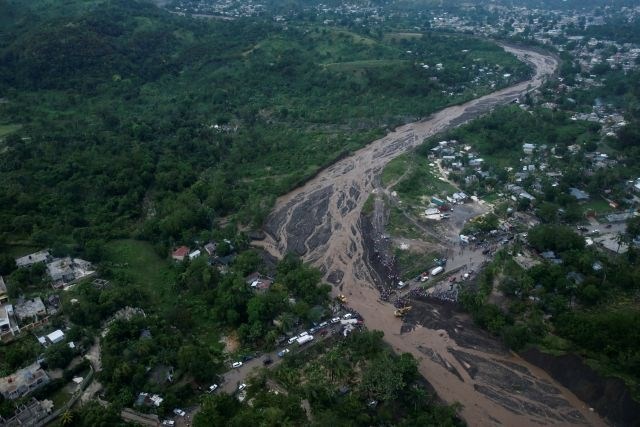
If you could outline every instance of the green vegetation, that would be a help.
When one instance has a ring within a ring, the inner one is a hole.
[[[12,125],[8,124],[10,125],[0,125],[0,139],[6,136],[19,130],[20,130],[21,126],[22,125]]]
[[[481,273],[476,291],[462,294],[462,303],[473,315],[476,322],[494,334],[502,336],[508,345],[517,350],[531,344],[536,344],[546,351],[554,353],[572,351],[579,353],[594,361],[600,371],[623,378],[631,388],[634,395],[639,396],[639,368],[637,355],[640,351],[636,325],[640,314],[634,304],[629,302],[640,285],[640,269],[637,264],[638,250],[632,247],[624,256],[610,257],[584,245],[584,239],[566,227],[558,225],[543,225],[529,229],[528,238],[529,244],[538,251],[553,251],[563,263],[546,262],[526,270],[520,267],[504,251],[497,254],[495,260]],[[508,299],[504,308],[486,302],[493,289],[499,289]]]
[[[362,213],[365,215],[369,215],[370,214],[374,211],[375,207],[375,202],[376,196],[373,194],[369,194],[366,201],[365,202],[362,209]]]
[[[446,194],[450,194],[456,190],[454,186],[442,179],[436,165],[431,162],[426,156],[424,151],[414,151],[398,157],[390,162],[385,168],[382,175],[382,179],[383,185],[393,184],[392,189],[397,192],[400,199],[409,206],[423,206],[429,203],[429,199],[433,196],[442,197]]]
[[[94,241],[136,237],[166,244],[191,239],[223,218],[233,214],[243,223],[260,224],[276,196],[297,185],[329,163],[379,136],[385,129],[490,90],[488,82],[471,83],[479,66],[497,66],[521,78],[528,73],[526,67],[495,45],[466,36],[425,33],[420,38],[387,39],[384,34],[361,34],[341,27],[329,28],[308,22],[292,22],[287,27],[257,19],[197,20],[171,15],[147,3],[118,1],[69,2],[59,6],[33,0],[26,3],[3,2],[3,15],[14,17],[4,29],[0,50],[0,88],[5,96],[0,112],[12,133],[5,136],[0,156],[0,200],[5,208],[0,215],[0,231],[6,243],[29,242],[42,246],[66,245],[83,254]],[[448,73],[422,69],[420,62],[443,63]]]
[[[395,254],[397,264],[399,269],[405,278],[412,278],[434,267],[435,267],[434,258],[439,258],[439,254],[435,252],[426,252],[423,250],[415,250],[410,248],[409,250],[404,250],[396,249]]]
[[[311,426],[340,425],[398,425],[402,426],[423,425],[456,426],[461,424],[455,417],[456,407],[439,406],[419,379],[416,360],[409,354],[396,356],[382,343],[382,332],[355,332],[348,337],[329,346],[317,347],[303,354],[287,356],[282,364],[273,370],[263,372],[249,384],[247,398],[241,403],[233,397],[223,394],[219,394],[206,398],[202,409],[194,419],[194,426],[263,424],[272,425],[297,425],[309,423],[303,407],[306,402],[312,414]],[[273,393],[284,386],[285,392]]]
[[[413,238],[422,238],[424,233],[408,219],[403,210],[396,206],[391,206],[389,210],[389,215],[388,222],[385,228],[392,235],[396,237]]]
[[[516,106],[507,106],[498,109],[490,115],[478,119],[464,126],[455,129],[437,139],[456,139],[472,146],[495,169],[511,166],[517,166],[522,155],[522,144],[529,143],[538,145],[558,146],[563,148],[565,153],[567,146],[578,143],[584,147],[591,141],[598,140],[599,125],[587,122],[577,121],[572,121],[567,113],[539,108],[533,114]]]
[[[23,367],[25,361],[36,361],[38,356],[42,351],[41,345],[29,336],[14,341],[11,345],[4,345],[0,346],[0,378],[9,375],[19,368]]]

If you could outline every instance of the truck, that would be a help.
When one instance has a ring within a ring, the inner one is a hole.
[[[430,271],[430,275],[433,276],[440,274],[445,269],[441,266],[437,266]]]
[[[341,325],[356,324],[358,323],[358,319],[354,318],[349,318],[351,319],[344,319],[340,320]]]
[[[296,340],[298,344],[299,345],[303,345],[308,342],[312,341],[314,337],[311,335],[307,335],[300,337]]]

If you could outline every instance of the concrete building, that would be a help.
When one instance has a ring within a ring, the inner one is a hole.
[[[77,281],[95,274],[91,263],[87,261],[78,258],[64,257],[66,258],[56,259],[47,264],[47,272],[53,283],[55,288],[62,288],[77,282]]]
[[[53,406],[53,402],[49,400],[39,401],[32,397],[28,402],[22,404],[17,408],[13,417],[9,418],[4,418],[0,416],[0,426],[7,427],[15,427],[34,426],[39,425],[40,421],[47,417],[52,412]]]
[[[16,265],[19,267],[29,267],[37,263],[45,263],[50,260],[51,256],[48,250],[43,250],[38,252],[23,256],[15,259]]]
[[[14,310],[13,305],[9,304],[0,305],[0,337],[2,340],[9,339],[14,336],[20,332],[20,328],[18,326],[14,316]]]
[[[16,399],[26,395],[49,382],[49,378],[45,371],[40,366],[37,362],[33,364],[21,369],[10,375],[0,379],[0,392],[4,397],[6,399]]]
[[[8,303],[9,299],[6,284],[2,276],[0,276],[0,304]]]
[[[32,318],[43,317],[47,314],[45,306],[41,298],[40,297],[36,297],[27,300],[21,301],[15,304],[15,315],[19,322]]]
[[[583,191],[573,187],[569,189],[570,193],[571,197],[572,196],[579,201],[585,201],[590,199],[590,198],[589,194]]]

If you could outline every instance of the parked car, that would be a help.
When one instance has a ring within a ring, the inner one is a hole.
[[[287,348],[284,349],[277,353],[278,356],[282,358],[283,357],[288,353],[291,351]]]
[[[328,326],[328,322],[325,321],[325,322],[320,323],[319,328],[323,328],[327,326]]]
[[[209,393],[213,393],[218,387],[218,385],[216,384],[214,384],[209,387]]]
[[[165,426],[174,426],[176,421],[167,419],[167,420],[162,421],[162,425]]]
[[[345,313],[347,314],[343,315],[343,319],[349,319],[354,315],[351,313]]]
[[[238,391],[242,391],[243,390],[247,387],[245,383],[241,383],[240,385],[239,383],[238,390]]]
[[[296,341],[297,337],[298,336],[295,336],[293,337],[288,340],[288,344],[292,344]]]
[[[175,408],[173,411],[174,414],[178,416],[183,417],[186,415],[186,412],[179,408]]]
[[[340,319],[339,317],[336,317],[332,318],[330,322],[333,324],[337,323],[341,320]]]
[[[238,368],[242,366],[243,364],[243,363],[239,361],[237,362],[232,363],[232,368]]]

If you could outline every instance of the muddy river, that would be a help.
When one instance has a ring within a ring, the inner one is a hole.
[[[603,421],[569,391],[554,381],[544,372],[509,352],[482,331],[475,329],[467,317],[445,306],[424,301],[409,325],[394,317],[392,304],[380,300],[376,282],[381,276],[373,269],[367,244],[372,238],[363,235],[361,210],[368,197],[377,187],[378,177],[383,168],[390,160],[420,144],[425,138],[459,125],[540,86],[546,77],[554,73],[558,65],[555,58],[535,51],[505,46],[506,50],[532,66],[535,71],[534,76],[529,80],[460,105],[444,109],[424,120],[404,125],[324,170],[303,186],[279,198],[264,227],[267,237],[256,244],[279,258],[287,252],[296,253],[320,269],[326,280],[334,285],[334,292],[347,294],[349,306],[363,316],[367,327],[383,331],[387,342],[397,351],[412,353],[419,362],[420,372],[432,385],[442,399],[449,403],[458,402],[462,405],[461,416],[471,426],[576,425],[606,425]]]

